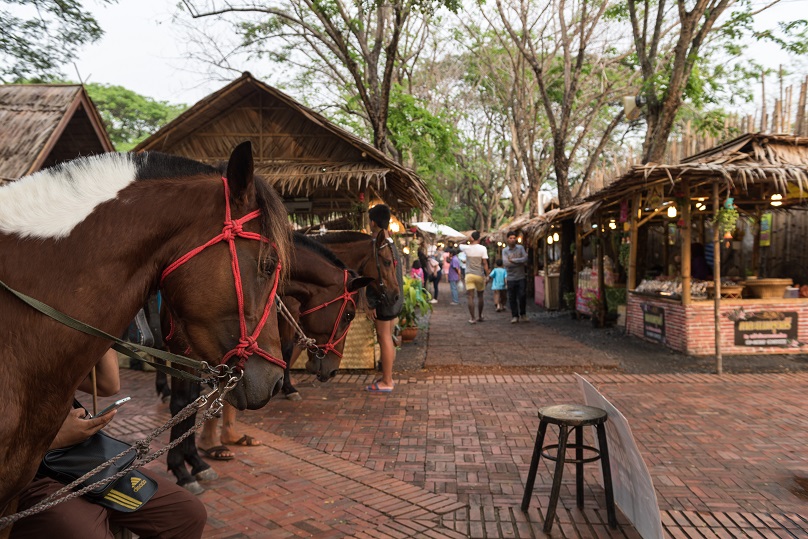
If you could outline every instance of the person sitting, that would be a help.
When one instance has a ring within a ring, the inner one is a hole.
[[[110,525],[126,528],[142,538],[181,539],[195,539],[201,537],[206,523],[207,517],[205,506],[194,496],[171,481],[155,475],[140,468],[139,472],[157,483],[157,491],[144,505],[133,512],[123,512],[109,509],[84,497],[73,498],[44,511],[21,519],[14,524],[10,535],[11,539],[49,537],[90,539],[111,537]],[[54,449],[70,446],[82,442],[99,431],[112,421],[116,414],[115,410],[97,418],[85,419],[85,409],[75,407],[68,414],[50,447]],[[108,350],[96,366],[97,389],[100,396],[111,396],[119,392],[120,384],[117,353],[113,350]],[[62,484],[52,479],[38,475],[19,495],[18,512],[28,509],[62,488]],[[79,386],[80,391],[92,393],[92,382],[88,376]]]
[[[712,273],[707,262],[705,249],[703,244],[699,243],[691,243],[691,277],[695,279],[704,280],[708,280],[712,279]]]

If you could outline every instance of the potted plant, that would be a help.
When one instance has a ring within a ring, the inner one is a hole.
[[[428,291],[424,289],[421,279],[404,276],[403,281],[402,295],[403,301],[398,323],[403,341],[410,341],[414,339],[417,333],[419,317],[432,310],[431,295]]]

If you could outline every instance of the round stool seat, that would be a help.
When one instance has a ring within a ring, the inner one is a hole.
[[[541,421],[557,425],[577,426],[598,425],[604,423],[607,419],[607,413],[603,410],[599,408],[584,405],[570,404],[563,405],[555,405],[542,408],[538,411],[538,415]]]

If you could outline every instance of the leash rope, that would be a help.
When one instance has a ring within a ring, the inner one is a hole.
[[[207,420],[219,413],[223,406],[222,400],[227,393],[234,388],[241,378],[240,374],[236,376],[231,376],[227,383],[198,398],[186,406],[162,426],[154,430],[143,439],[135,442],[128,448],[62,488],[28,509],[0,518],[0,531],[21,519],[47,510],[66,501],[83,495],[98,487],[113,483],[133,470],[140,468],[165,454],[201,428]],[[189,417],[208,404],[209,397],[219,393],[207,409],[187,431],[164,447],[149,455],[150,444],[156,437]],[[77,491],[69,492],[86,480],[113,464],[132,450],[137,451],[137,456],[131,465],[108,477],[86,486]]]
[[[303,329],[283,302],[280,297],[276,297],[277,308],[279,312],[283,317],[293,328],[298,337],[297,345],[317,355],[318,358],[322,358],[326,355],[317,344],[315,339],[308,337]]]

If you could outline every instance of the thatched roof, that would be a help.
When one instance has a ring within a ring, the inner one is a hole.
[[[808,138],[789,135],[770,135],[759,133],[749,133],[706,151],[694,155],[677,164],[669,165],[653,163],[635,166],[603,190],[586,198],[585,202],[602,205],[615,204],[630,194],[660,184],[669,191],[677,182],[687,178],[690,182],[692,195],[709,197],[712,183],[718,181],[736,196],[735,203],[740,206],[766,203],[765,197],[774,193],[787,194],[791,185],[808,198]],[[806,199],[799,196],[783,204],[804,203]],[[591,215],[597,207],[590,205],[587,209]]]
[[[114,149],[99,114],[81,85],[15,85],[0,85],[0,178],[16,179],[51,165],[81,156],[108,152]]]
[[[136,147],[135,151],[154,150],[185,156],[205,162],[216,163],[227,159],[233,147],[246,140],[253,142],[256,171],[272,180],[281,195],[302,213],[327,218],[356,212],[359,193],[364,192],[365,201],[381,199],[401,216],[415,210],[430,211],[432,199],[425,185],[419,177],[370,145],[278,90],[256,79],[246,71],[240,78],[200,101]]]

